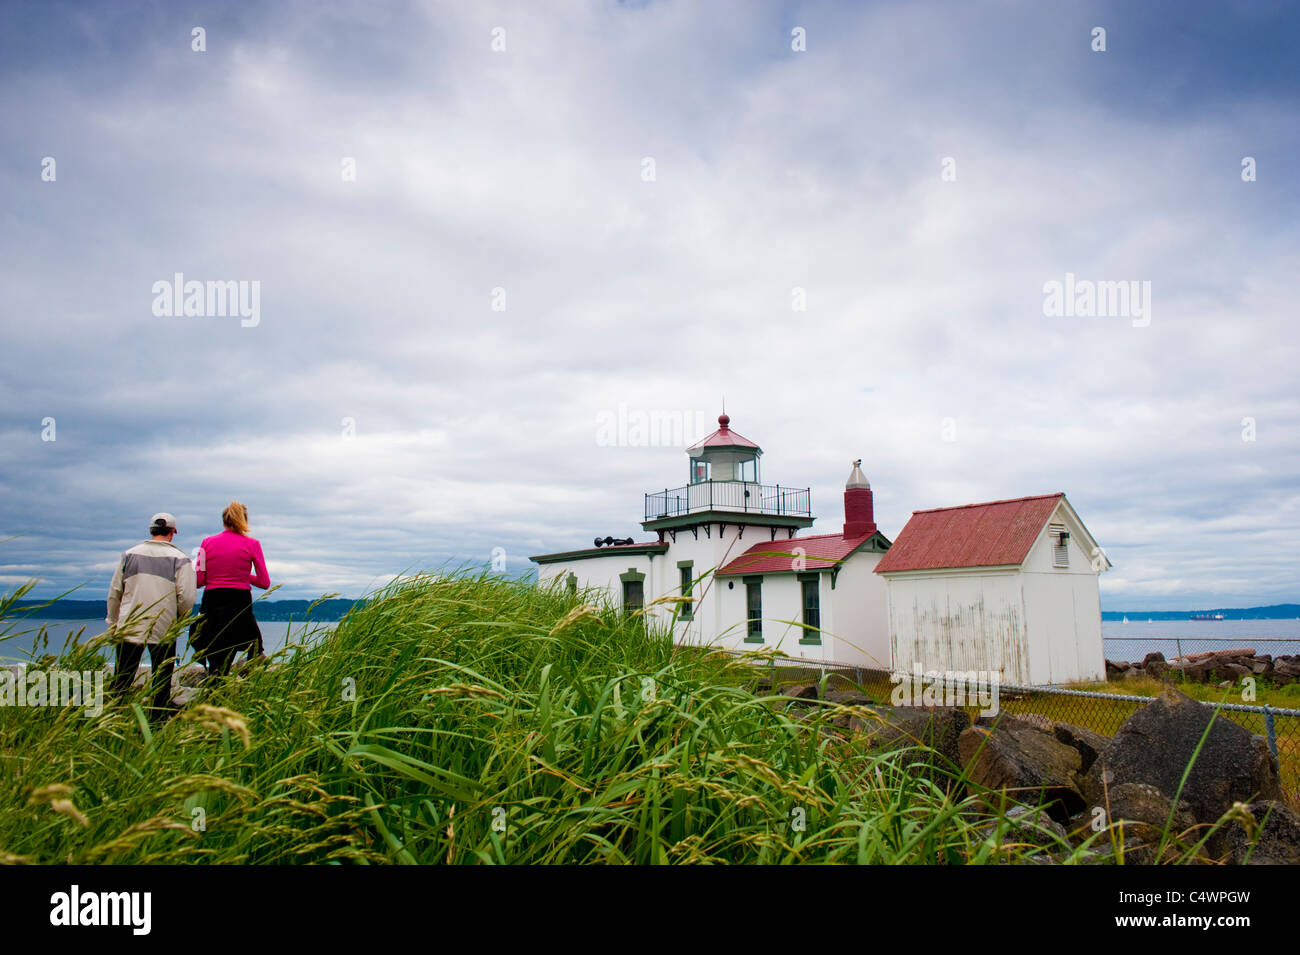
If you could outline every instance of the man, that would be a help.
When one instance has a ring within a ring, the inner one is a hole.
[[[117,641],[117,663],[112,686],[115,693],[123,696],[130,690],[145,647],[149,649],[152,674],[150,699],[153,719],[165,717],[170,709],[171,676],[175,665],[178,632],[172,629],[175,621],[188,615],[196,601],[196,573],[190,558],[171,542],[178,531],[172,514],[159,513],[152,518],[149,529],[150,538],[126,551],[117,565],[108,596],[107,624]]]

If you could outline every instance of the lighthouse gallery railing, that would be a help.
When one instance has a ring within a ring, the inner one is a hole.
[[[795,488],[736,481],[705,481],[677,488],[645,493],[645,521],[672,517],[699,511],[720,510],[769,515],[811,517],[811,494],[809,488]]]

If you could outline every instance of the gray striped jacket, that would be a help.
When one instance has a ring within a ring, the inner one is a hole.
[[[118,563],[109,592],[106,624],[127,642],[135,644],[158,644],[177,618],[188,614],[196,602],[196,578],[193,564],[188,556],[174,544],[164,541],[147,540],[127,550]]]

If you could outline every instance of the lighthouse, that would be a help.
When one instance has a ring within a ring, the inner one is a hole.
[[[676,643],[748,650],[774,646],[789,656],[884,668],[889,664],[884,582],[871,571],[891,544],[875,527],[871,487],[856,460],[845,486],[844,523],[836,534],[802,535],[814,523],[810,487],[763,481],[760,445],[731,428],[731,417],[722,413],[716,430],[687,447],[687,483],[645,492],[642,528],[654,538],[638,542],[597,537],[597,547],[534,556],[542,583],[561,581],[572,588],[599,588],[627,613],[643,610],[672,625]]]

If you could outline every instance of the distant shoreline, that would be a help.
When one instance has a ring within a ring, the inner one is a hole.
[[[317,602],[310,600],[254,600],[254,614],[257,619],[265,621],[300,621],[308,618],[308,609],[312,607],[309,618],[315,621],[338,621],[360,601],[343,598],[333,598]],[[17,601],[14,610],[31,620],[104,620],[108,614],[105,600],[66,600],[44,601],[37,599]]]
[[[1102,620],[1118,621],[1126,618],[1168,621],[1194,619],[1194,615],[1223,614],[1224,620],[1279,619],[1300,619],[1300,604],[1288,603],[1246,608],[1203,608],[1174,611],[1123,610],[1102,612]],[[30,619],[53,620],[103,620],[108,612],[104,600],[66,600],[44,601],[38,599],[18,601],[14,609],[22,611],[40,608],[28,615]],[[305,600],[254,600],[254,612],[257,619],[269,621],[304,620],[314,601]],[[342,597],[317,602],[309,617],[317,621],[338,621],[360,601]]]

